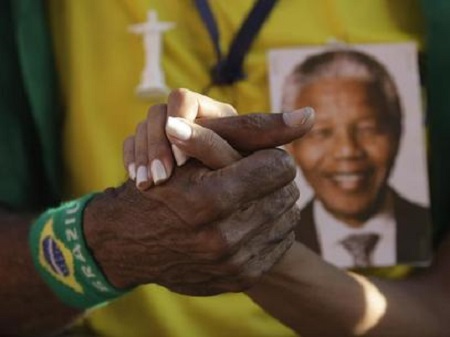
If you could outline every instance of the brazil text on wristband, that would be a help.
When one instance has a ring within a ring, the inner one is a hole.
[[[57,208],[49,210],[42,214],[32,226],[29,237],[34,264],[45,281],[64,303],[77,308],[87,309],[122,295],[127,291],[114,288],[107,280],[97,265],[85,242],[82,223],[84,209],[88,202],[93,198],[94,194],[90,194],[79,199],[63,204]]]

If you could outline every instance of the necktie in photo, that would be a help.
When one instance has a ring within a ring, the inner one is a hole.
[[[348,236],[340,242],[345,249],[349,252],[353,259],[354,267],[363,268],[372,266],[372,255],[377,244],[380,238],[380,235],[372,233],[365,233],[363,234],[353,234]]]

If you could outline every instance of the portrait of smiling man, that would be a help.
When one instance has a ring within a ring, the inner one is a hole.
[[[429,213],[426,208],[408,200],[389,184],[389,178],[398,153],[402,132],[403,113],[398,90],[391,76],[383,65],[372,56],[346,47],[313,55],[295,67],[286,80],[282,100],[283,110],[287,111],[304,106],[312,106],[316,112],[315,125],[309,134],[289,145],[287,149],[295,159],[305,179],[314,191],[314,198],[302,209],[302,220],[296,231],[297,239],[322,255],[324,259],[340,267],[357,267],[388,266],[400,263],[414,263],[426,261],[429,257]]]

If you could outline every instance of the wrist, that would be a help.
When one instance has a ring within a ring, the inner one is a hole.
[[[88,195],[81,198],[47,211],[40,216],[31,227],[29,239],[33,260],[36,268],[44,280],[62,301],[71,306],[84,309],[92,307],[119,296],[122,292],[112,286],[104,276],[86,243],[83,229],[84,209],[94,195]]]
[[[103,192],[96,195],[89,203],[85,209],[84,216],[83,227],[87,246],[92,254],[109,283],[117,289],[126,289],[131,287],[125,276],[121,272],[120,264],[117,260],[117,248],[111,233],[105,233],[104,228],[114,228],[114,224],[120,217],[120,208],[115,206],[119,197],[121,188],[117,189],[110,188]]]

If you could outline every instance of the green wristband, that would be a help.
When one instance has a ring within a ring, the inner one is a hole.
[[[65,203],[59,207],[49,210],[42,214],[31,227],[29,238],[33,260],[36,267],[45,281],[62,301],[70,306],[87,309],[122,295],[127,291],[114,288],[107,280],[95,261],[86,244],[83,231],[83,212],[86,205],[95,195],[91,194],[71,202]]]

